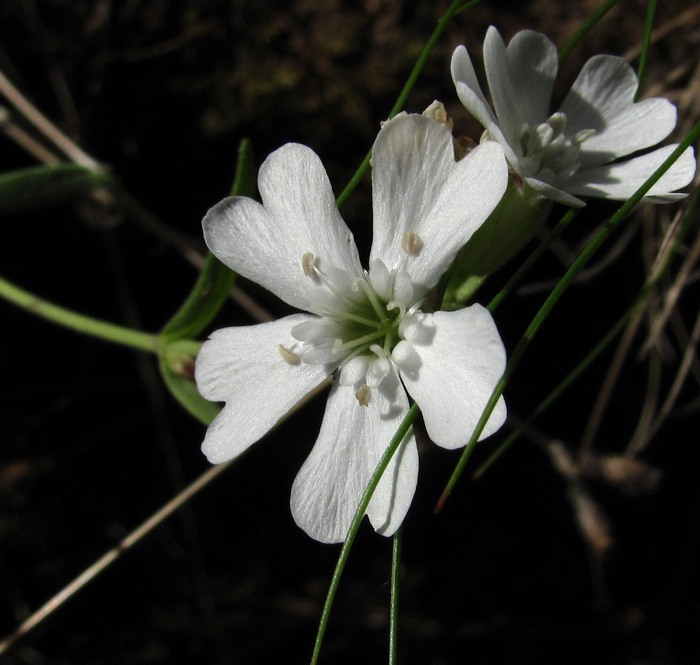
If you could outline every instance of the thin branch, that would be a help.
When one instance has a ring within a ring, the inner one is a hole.
[[[71,140],[33,105],[10,81],[0,70],[0,92],[12,106],[63,153],[72,161],[87,168],[98,171],[102,170],[101,165]]]
[[[158,526],[209,483],[229,468],[236,459],[221,465],[214,466],[209,469],[122,540],[97,560],[29,617],[12,633],[0,643],[0,656],[18,641],[43,621],[107,568],[145,536]]]

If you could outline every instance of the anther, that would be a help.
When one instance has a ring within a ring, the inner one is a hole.
[[[316,259],[312,252],[308,252],[303,255],[301,260],[302,266],[303,271],[306,277],[313,279],[314,281],[318,281],[318,275],[316,271],[315,264]]]
[[[577,145],[581,145],[583,143],[588,139],[597,134],[596,130],[592,129],[585,129],[580,131],[575,135],[573,139],[573,143]]]
[[[362,407],[367,407],[369,402],[369,398],[371,391],[370,387],[366,384],[364,384],[356,391],[355,396]]]
[[[299,365],[301,361],[300,356],[281,344],[279,344],[279,352],[283,360],[288,364],[292,366]]]
[[[401,242],[402,250],[407,254],[417,256],[423,247],[423,242],[419,235],[413,231],[408,231],[404,233]]]

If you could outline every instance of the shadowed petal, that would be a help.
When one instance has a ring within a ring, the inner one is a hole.
[[[620,200],[627,200],[649,177],[675,149],[678,145],[668,145],[647,154],[622,162],[581,171],[573,176],[567,183],[567,191],[583,196],[592,196]],[[693,149],[689,147],[649,191],[644,199],[653,202],[669,202],[684,198],[686,194],[674,192],[690,183],[694,177],[696,166]]]
[[[528,30],[519,31],[512,39],[506,48],[500,35],[495,27],[489,26],[484,43],[484,65],[495,110],[501,129],[513,145],[519,140],[524,123],[535,125],[545,122],[549,116],[549,108],[553,85],[558,69],[558,58],[555,46],[545,35]]]
[[[451,61],[451,74],[459,99],[471,115],[480,122],[483,127],[488,131],[490,137],[501,145],[509,162],[515,166],[517,163],[517,159],[501,130],[490,106],[483,93],[475,73],[474,68],[467,50],[464,46],[460,45],[455,49]]]
[[[458,163],[454,158],[451,133],[443,123],[417,115],[403,115],[385,123],[373,147],[373,195],[374,237],[369,264],[379,258],[391,270],[406,270],[414,282],[428,288],[435,285],[458,251],[487,218],[501,199],[507,183],[507,168],[502,151],[496,142],[488,142],[478,147]],[[404,240],[407,232],[415,233],[421,242],[416,252],[407,252]]]
[[[313,538],[322,542],[342,542],[345,538],[362,495],[375,468],[408,410],[408,399],[393,369],[379,389],[373,389],[367,407],[361,406],[356,398],[354,386],[342,386],[336,381],[329,397],[319,437],[294,482],[291,498],[291,510],[296,523]],[[367,513],[375,530],[384,535],[392,535],[401,524],[410,505],[417,484],[418,458],[416,445],[412,431],[393,457],[372,498]]]
[[[304,364],[292,365],[284,361],[280,353],[279,345],[292,346],[295,341],[290,332],[293,326],[312,317],[300,313],[273,322],[250,326],[226,328],[214,332],[201,348],[196,361],[195,376],[199,392],[208,400],[226,402],[226,406],[209,426],[201,448],[211,463],[222,463],[242,453],[265,434],[300,400],[327,377],[333,369],[325,366]]]
[[[599,55],[587,60],[560,109],[567,117],[566,134],[572,136],[583,130],[595,129],[596,134],[585,141],[580,152],[581,163],[584,167],[602,164],[656,144],[668,136],[676,125],[676,109],[668,100],[659,98],[649,99],[634,103],[634,96],[639,82],[634,71],[622,58],[608,55]]]
[[[358,276],[363,274],[353,237],[339,213],[327,174],[319,158],[310,148],[297,144],[287,144],[270,155],[261,166],[258,183],[263,205],[243,196],[225,199],[210,210],[203,220],[204,236],[208,247],[219,259],[232,269],[269,290],[292,306],[308,310],[312,303],[313,284],[303,271],[302,257],[309,252],[315,256],[321,268],[331,266]]]
[[[425,318],[425,326],[433,326],[434,334],[429,344],[414,344],[417,357],[410,371],[401,370],[401,377],[409,393],[421,409],[428,434],[435,443],[445,448],[453,449],[466,445],[496,384],[505,370],[506,354],[494,322],[488,310],[478,304],[465,309],[453,312],[437,312]],[[506,419],[505,401],[500,398],[479,439],[483,439],[498,430]]]
[[[562,204],[573,207],[581,207],[585,206],[585,202],[566,192],[542,181],[532,178],[525,178],[524,181],[533,189],[545,197]],[[564,184],[569,190],[568,181]]]

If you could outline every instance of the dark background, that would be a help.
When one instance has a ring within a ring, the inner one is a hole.
[[[265,2],[7,0],[0,4],[0,69],[46,114],[95,158],[109,165],[133,197],[199,250],[201,216],[230,188],[238,142],[251,137],[258,160],[287,141],[305,142],[320,153],[338,193],[362,159],[447,3],[398,0]],[[421,430],[421,476],[405,530],[398,662],[437,665],[459,663],[696,663],[700,657],[698,419],[693,408],[666,421],[640,459],[663,474],[654,490],[635,495],[597,477],[577,486],[605,515],[612,539],[603,553],[578,527],[567,481],[538,441],[558,439],[575,452],[613,354],[608,350],[537,424],[540,433],[523,439],[479,482],[467,479],[509,430],[481,444],[445,510],[435,517],[432,509],[459,456],[430,445]],[[221,477],[22,640],[2,661],[16,664],[308,663],[325,593],[340,549],[309,540],[293,523],[287,506],[292,480],[315,439],[325,399],[321,397],[253,448]],[[0,631],[7,633],[209,466],[199,450],[204,428],[182,411],[161,385],[152,358],[66,331],[0,302],[4,334],[0,354]],[[82,201],[1,218],[0,275],[31,291],[77,311],[150,331],[158,331],[188,293],[197,272],[164,237],[147,229],[134,211]],[[627,225],[636,230],[622,253],[599,275],[574,285],[546,325],[505,393],[511,415],[524,418],[575,365],[629,305],[645,279],[644,255],[674,210],[646,207]],[[598,3],[486,2],[454,20],[438,44],[406,107],[418,113],[435,98],[444,100],[458,132],[478,137],[480,130],[459,105],[449,77],[449,56],[463,42],[477,61],[487,25],[496,24],[506,40],[523,27],[544,31],[561,46]],[[390,542],[362,527],[334,607],[321,659],[324,664],[387,660]],[[651,368],[649,357],[636,358],[646,324],[636,339],[594,445],[600,454],[621,454],[637,426]],[[700,37],[697,11],[651,48],[648,84],[677,103],[692,84]],[[645,3],[623,1],[562,65],[562,81],[570,83],[585,59],[596,52],[623,54],[641,42]],[[508,300],[495,316],[507,347],[511,352],[548,291],[537,289]],[[368,251],[369,188],[367,178],[342,211],[362,247]],[[614,210],[614,205],[593,202],[563,239],[573,249]],[[677,374],[683,347],[670,332],[662,349],[658,386],[662,399]],[[20,146],[0,135],[0,167],[5,171],[36,163]],[[528,278],[530,286],[556,279],[565,270],[555,256],[547,255]],[[692,328],[697,312],[697,285],[689,285],[679,303],[677,320]],[[662,2],[655,24],[665,26],[697,4]],[[225,306],[214,327],[251,321],[234,304]],[[679,397],[679,405],[697,404],[697,368]],[[272,297],[241,281],[242,287],[277,315],[282,310]],[[507,268],[477,298],[485,304],[510,274]]]

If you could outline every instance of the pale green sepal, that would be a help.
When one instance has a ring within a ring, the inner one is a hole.
[[[63,203],[87,195],[95,189],[107,187],[113,182],[108,173],[91,170],[75,164],[57,164],[49,166],[40,166],[17,170],[0,175],[0,215],[39,209]]]
[[[201,347],[201,343],[191,340],[181,340],[171,343],[165,343],[161,351],[159,364],[161,373],[167,387],[180,404],[192,415],[207,426],[218,413],[221,408],[216,404],[208,401],[201,397],[194,382],[194,371],[196,355]]]
[[[219,406],[202,398],[197,389],[194,379],[195,358],[202,344],[191,339],[201,333],[211,322],[221,309],[237,275],[209,253],[201,272],[191,292],[179,309],[164,326],[160,334],[162,346],[159,367],[166,386],[180,404],[193,416],[207,426],[220,411]],[[254,196],[256,192],[254,163],[251,144],[248,139],[244,139],[239,146],[235,177],[231,195]]]
[[[511,176],[506,192],[497,207],[484,223],[474,234],[458,254],[452,266],[444,299],[444,309],[460,309],[473,295],[487,277],[503,265],[533,237],[545,220],[551,207],[551,201],[540,196],[528,187],[524,187]]]
[[[209,425],[214,418],[219,413],[220,408],[217,404],[208,401],[201,397],[192,378],[186,377],[174,371],[165,361],[161,361],[160,368],[164,381],[169,390],[182,407],[194,417],[205,425]]]

